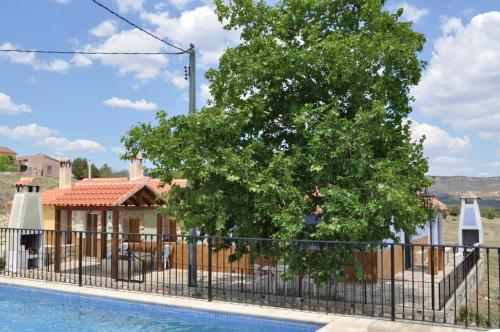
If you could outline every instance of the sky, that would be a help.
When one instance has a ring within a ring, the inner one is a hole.
[[[10,147],[20,155],[44,153],[54,157],[84,157],[99,165],[107,163],[116,169],[127,169],[127,164],[118,157],[124,151],[119,139],[136,123],[154,121],[156,110],[163,109],[170,115],[188,114],[188,83],[184,78],[184,68],[188,63],[188,55],[111,56],[10,54],[0,53],[0,146]],[[426,35],[427,42],[419,57],[427,63],[421,82],[409,92],[415,97],[411,118],[413,139],[426,135],[425,154],[430,164],[429,175],[500,176],[500,37],[500,2],[496,0],[431,0],[391,1],[386,4],[387,10],[405,9],[402,20],[413,21],[413,29]],[[15,48],[47,50],[129,51],[176,51],[126,24],[88,0],[4,0],[0,13],[0,49]],[[204,106],[211,95],[204,74],[208,68],[216,67],[220,56],[227,47],[237,45],[240,37],[236,31],[225,31],[217,20],[211,0],[101,0],[104,4],[150,31],[184,49],[193,43],[197,51],[197,107]]]

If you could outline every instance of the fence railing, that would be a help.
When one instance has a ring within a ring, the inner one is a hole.
[[[500,307],[498,247],[471,247],[440,245],[321,241],[265,239],[255,238],[193,237],[168,234],[141,234],[18,229],[0,228],[0,275],[88,286],[138,291],[167,295],[204,298],[209,301],[216,300],[333,313],[340,313],[465,325],[486,326],[499,326]]]

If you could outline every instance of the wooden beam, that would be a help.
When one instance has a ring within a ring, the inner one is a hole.
[[[139,205],[139,201],[133,196],[129,197],[124,203],[124,204],[128,204],[129,202],[129,200],[132,204],[133,205]]]
[[[101,258],[105,259],[107,255],[107,211],[101,211]]]
[[[113,230],[112,239],[112,251],[111,272],[111,277],[114,279],[118,279],[118,246],[119,218],[119,209],[115,207],[114,209],[113,207],[112,232]]]
[[[163,269],[163,242],[161,234],[162,234],[162,216],[159,214],[157,214],[157,271],[162,271]]]
[[[144,191],[144,196],[148,202],[149,205],[153,205],[157,204],[156,200],[156,196],[149,191]]]
[[[56,206],[55,211],[55,231],[54,229],[55,234],[54,255],[54,270],[57,274],[61,272],[61,218],[61,208]]]

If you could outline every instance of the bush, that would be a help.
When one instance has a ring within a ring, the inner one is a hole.
[[[15,165],[13,164],[13,160],[11,157],[7,156],[0,156],[0,172],[15,172],[17,169]]]
[[[457,205],[451,205],[448,210],[448,214],[452,216],[458,216],[460,213],[460,207]]]
[[[495,209],[489,207],[485,207],[481,209],[481,215],[487,219],[491,220],[495,218],[498,214],[499,211]]]
[[[488,325],[489,327],[489,323],[483,315],[471,309],[466,309],[466,307],[465,306],[461,306],[459,310],[459,314],[458,321],[463,323],[467,320],[468,325],[469,324],[475,324],[478,326],[483,326]]]
[[[5,268],[6,264],[5,258],[1,257],[0,258],[0,270],[3,270]]]

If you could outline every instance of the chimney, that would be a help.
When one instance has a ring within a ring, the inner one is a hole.
[[[142,154],[139,153],[136,157],[130,160],[129,179],[130,181],[134,181],[140,179],[144,177],[143,172],[143,161]]]
[[[59,182],[59,187],[60,189],[64,189],[71,188],[72,170],[72,164],[70,159],[68,158],[64,158],[60,160]]]

